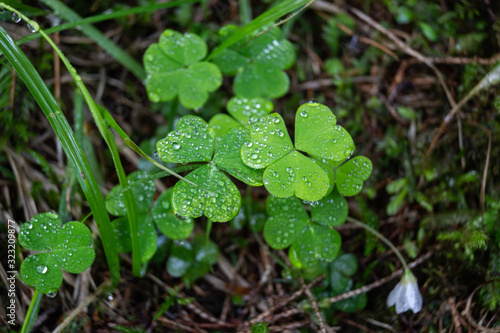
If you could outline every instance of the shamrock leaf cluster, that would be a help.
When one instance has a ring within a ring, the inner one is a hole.
[[[341,225],[347,217],[348,209],[346,199],[333,190],[329,195],[320,200],[317,205],[311,207],[311,218],[300,201],[294,197],[285,198],[269,197],[266,204],[269,217],[264,227],[264,237],[271,247],[277,249],[283,249],[290,246],[289,255],[292,264],[298,268],[314,266],[317,262],[332,262],[340,250],[341,236],[331,227]]]
[[[234,82],[233,88],[235,95],[251,98],[258,97],[271,98],[277,98],[282,96],[288,91],[289,85],[289,79],[287,75],[283,70],[288,68],[295,62],[295,51],[292,44],[287,40],[283,38],[279,28],[275,28],[249,40],[241,40],[230,48],[225,50],[220,54],[214,58],[214,63],[218,65],[223,74],[236,75]],[[219,33],[222,42],[239,29],[236,26],[230,25],[221,29]]]
[[[233,128],[226,133],[215,148],[215,131],[202,119],[195,116],[183,116],[176,126],[176,130],[170,133],[164,139],[157,141],[157,151],[160,159],[166,162],[177,163],[200,162],[206,162],[206,164],[193,171],[184,178],[188,181],[180,181],[174,187],[172,195],[172,202],[174,210],[178,215],[196,218],[203,215],[216,222],[223,222],[231,220],[238,212],[241,205],[241,196],[235,184],[221,171],[225,171],[241,181],[253,186],[262,185],[262,172],[251,168],[242,163],[240,156],[240,147],[248,140],[249,132],[243,128],[239,127]]]
[[[37,215],[21,226],[19,236],[19,243],[28,250],[40,252],[31,255],[24,260],[21,266],[21,277],[25,283],[34,287],[41,293],[48,294],[56,292],[62,283],[63,277],[62,269],[72,273],[80,273],[90,267],[95,258],[95,252],[92,246],[92,237],[88,228],[82,222],[68,222],[63,225],[57,214],[48,212]]]
[[[178,96],[181,104],[187,108],[199,108],[207,101],[209,93],[218,89],[222,82],[222,74],[217,66],[208,62],[200,62],[207,55],[207,47],[205,41],[195,34],[187,33],[183,35],[178,32],[168,29],[163,32],[158,43],[152,44],[147,50],[144,56],[144,64],[147,74],[146,86],[150,100],[155,102],[168,101]]]
[[[241,148],[241,156],[244,163],[249,166],[258,169],[265,168],[263,180],[267,190],[272,194],[279,197],[289,197],[294,195],[304,200],[315,201],[324,197],[331,189],[328,173],[318,161],[344,161],[354,152],[354,143],[348,132],[342,127],[336,124],[336,117],[328,107],[318,103],[306,103],[297,110],[295,121],[295,147],[292,142],[282,118],[279,114],[275,113],[260,118],[253,123],[249,141]],[[311,157],[307,156],[300,152],[308,153]]]

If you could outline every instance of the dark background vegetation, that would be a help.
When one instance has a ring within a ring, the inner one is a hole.
[[[353,136],[357,154],[371,158],[374,168],[360,195],[349,201],[350,215],[370,224],[392,241],[411,260],[418,260],[414,269],[424,300],[423,310],[416,314],[409,312],[398,315],[384,303],[396,280],[367,291],[365,306],[320,305],[327,331],[358,332],[500,332],[500,220],[498,214],[500,206],[500,99],[499,88],[494,85],[474,96],[459,111],[437,140],[434,149],[426,154],[445,116],[500,60],[500,3],[489,0],[366,1],[317,1],[281,27],[297,50],[297,63],[287,72],[291,81],[289,94],[275,101],[275,108],[291,126],[297,106],[312,98],[332,108],[338,120]],[[168,246],[160,246],[144,278],[133,278],[127,256],[122,257],[122,281],[118,289],[100,292],[96,299],[82,310],[67,328],[69,332],[144,331],[228,332],[249,330],[248,321],[274,304],[285,303],[265,320],[274,331],[317,332],[319,324],[306,294],[291,301],[285,299],[311,281],[312,274],[293,272],[278,265],[273,258],[287,259],[285,253],[260,246],[247,221],[214,225],[210,238],[218,245],[222,258],[205,277],[188,286],[165,271]],[[80,220],[90,211],[77,185],[66,182],[66,160],[46,119],[21,81],[17,79],[5,58],[0,56],[0,177],[2,222],[10,218],[22,223],[37,213],[55,209],[65,220]],[[134,141],[154,154],[154,143],[172,129],[168,103],[150,104],[143,83],[75,28],[52,35],[78,71],[96,100],[105,106]],[[240,24],[238,1],[212,1],[97,23],[96,27],[141,62],[144,51],[166,28],[197,33],[207,41],[210,49],[217,45],[217,32],[223,24]],[[56,298],[44,298],[35,331],[50,332],[109,276],[99,240],[95,239],[97,258],[90,271],[77,277],[68,274]],[[353,254],[359,264],[350,288],[368,285],[401,267],[395,256],[374,237],[348,223],[338,228],[343,238],[342,252]],[[35,40],[22,46],[60,103],[71,124],[75,108],[84,107],[75,96],[75,85],[52,51],[42,40]],[[85,112],[84,132],[106,192],[118,182],[111,159],[89,113]],[[65,2],[84,18],[109,10],[144,5],[152,1],[74,1]],[[205,119],[225,110],[225,102],[231,97],[232,78],[225,78],[223,85],[200,110],[193,111]],[[32,14],[43,28],[61,21],[39,2],[29,1],[24,3],[44,11]],[[124,146],[121,157],[127,173],[148,166]],[[1,24],[15,39],[30,33],[24,24],[16,24],[3,14]],[[351,10],[352,5],[403,42],[403,47]],[[31,298],[30,288],[18,281],[18,298],[25,311]],[[251,1],[253,17],[265,11],[274,1]],[[327,296],[323,287],[326,281],[316,280],[312,292],[317,300]],[[177,300],[159,319],[153,320],[166,297]],[[424,62],[424,58],[438,68],[451,95],[447,97],[436,73]],[[253,200],[263,204],[267,192],[263,188],[252,191]],[[6,239],[6,224],[1,223],[1,243]],[[199,219],[195,232],[205,229],[205,220]],[[168,178],[160,182],[170,188],[176,179]],[[178,116],[194,113],[180,108]],[[269,276],[265,283],[259,283],[265,273]],[[169,294],[166,285],[178,290]],[[423,58],[413,55],[416,50]]]

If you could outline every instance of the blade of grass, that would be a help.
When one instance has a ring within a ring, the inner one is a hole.
[[[43,295],[42,293],[35,289],[34,294],[30,303],[26,317],[20,332],[23,333],[29,333],[31,330],[36,320],[41,302]]]
[[[83,152],[75,137],[73,132],[68,122],[54,98],[38,73],[32,64],[25,55],[14,42],[4,29],[0,26],[0,49],[15,69],[20,78],[23,80],[46,116],[61,144],[68,158],[68,160],[78,175],[77,178],[94,216],[102,241],[114,286],[118,285],[120,278],[120,270],[117,250],[114,245],[115,241],[114,232],[112,228],[108,214],[105,207],[103,198]]]
[[[272,23],[283,16],[308,4],[311,0],[289,0],[287,1],[283,1],[274,7],[268,10],[241,28],[230,37],[212,51],[207,58],[208,61],[220,53],[224,50],[251,33],[267,25]]]
[[[142,81],[147,77],[144,69],[140,63],[132,57],[116,44],[105,36],[101,31],[89,24],[81,24],[81,29],[84,34],[92,39],[102,48],[120,63],[134,74],[138,78]],[[77,21],[83,19],[78,14],[61,2],[57,0],[42,0],[42,2],[48,6],[54,11],[56,15],[70,22]]]
[[[97,15],[73,21],[50,28],[44,29],[45,33],[50,34],[61,31],[84,25],[118,18],[130,15],[148,13],[156,10],[174,7],[187,4],[197,3],[202,0],[181,0],[179,1],[174,1],[163,3],[153,4],[145,6],[140,6],[128,9],[117,10],[110,13]],[[16,41],[16,44],[20,45],[27,42],[41,37],[40,33],[34,33]]]

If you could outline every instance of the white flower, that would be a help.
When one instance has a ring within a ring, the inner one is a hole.
[[[411,309],[415,314],[421,310],[423,301],[419,289],[416,278],[409,269],[406,269],[401,280],[390,293],[387,300],[387,306],[389,307],[396,304],[396,313],[399,314],[406,311]]]

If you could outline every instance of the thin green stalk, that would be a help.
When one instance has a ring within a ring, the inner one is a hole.
[[[106,127],[104,134],[106,143],[108,144],[119,180],[119,182],[123,190],[123,196],[130,230],[132,247],[132,271],[135,276],[141,276],[141,256],[139,242],[139,235],[138,220],[135,201],[132,194],[130,185],[128,181],[121,162],[118,149],[116,143],[110,130]],[[100,110],[103,107],[99,107]]]
[[[242,25],[246,25],[251,22],[252,14],[251,5],[249,0],[239,0],[239,8],[240,20]]]
[[[382,241],[394,252],[401,262],[404,268],[408,270],[409,269],[405,260],[400,251],[395,247],[393,243],[379,232],[371,227],[360,221],[356,219],[347,216],[347,220],[352,223],[362,228],[363,228],[373,234]]]
[[[35,290],[30,305],[27,312],[26,317],[20,332],[23,333],[28,333],[30,332],[37,317],[43,294],[41,293],[36,289]]]
[[[163,3],[153,4],[115,11],[105,14],[101,14],[86,18],[76,20],[47,29],[44,29],[46,34],[50,34],[61,31],[84,25],[118,18],[126,16],[152,12],[156,10],[174,7],[182,5],[200,2],[202,0],[181,0],[179,1],[174,1]],[[17,46],[27,42],[41,37],[40,33],[34,33],[16,41]]]
[[[105,124],[98,106],[95,102],[78,74],[65,55],[45,32],[39,28],[39,32],[42,36],[52,47],[66,67],[83,96],[89,108],[99,130],[110,150],[118,176],[120,184],[124,189],[128,189],[128,182],[119,157],[119,153],[115,142],[111,132]],[[133,268],[133,274],[140,277],[140,251],[138,237],[138,223],[135,204],[135,201],[130,191],[124,191],[124,201],[126,210],[131,232]],[[30,20],[26,18],[31,25]]]
[[[117,250],[114,244],[114,233],[104,204],[104,200],[85,156],[66,118],[57,103],[33,65],[14,42],[4,29],[0,26],[0,49],[15,69],[18,75],[25,83],[46,116],[60,142],[62,147],[66,154],[69,162],[75,171],[82,190],[93,213],[103,244],[104,250],[110,270],[111,276],[114,286],[118,285],[120,278],[120,270]],[[34,29],[39,29],[38,24],[4,3],[0,2],[0,6],[17,13],[23,19],[30,23]]]
[[[208,244],[210,239],[210,235],[213,224],[213,221],[210,219],[209,218],[207,222],[206,235],[206,243],[208,247]]]

